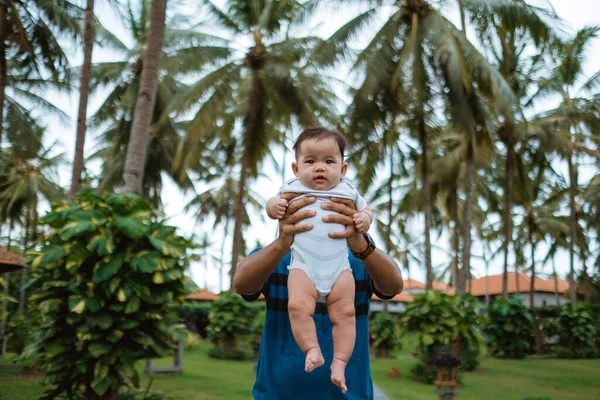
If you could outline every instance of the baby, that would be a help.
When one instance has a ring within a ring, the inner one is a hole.
[[[355,311],[354,306],[355,284],[349,263],[346,239],[331,239],[327,233],[345,230],[344,225],[323,222],[321,218],[333,212],[322,209],[321,205],[334,197],[354,200],[357,210],[353,218],[355,229],[360,233],[367,233],[372,221],[372,211],[352,184],[343,179],[347,170],[347,165],[344,161],[345,139],[340,133],[322,127],[306,128],[298,137],[294,146],[296,161],[291,164],[295,177],[282,186],[280,193],[300,193],[301,197],[312,196],[317,200],[304,208],[316,211],[316,215],[303,221],[303,223],[313,223],[311,231],[296,234],[291,249],[292,255],[288,283],[288,308],[293,336],[301,350],[306,354],[305,371],[310,372],[325,363],[318,342],[313,315],[317,301],[325,301],[333,328],[334,355],[331,367],[331,381],[344,392],[348,391],[345,381],[345,368],[353,351],[355,339]],[[288,205],[286,200],[275,197],[267,201],[266,210],[271,219],[282,219]]]

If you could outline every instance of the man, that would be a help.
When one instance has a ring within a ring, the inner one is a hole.
[[[369,303],[372,293],[386,301],[402,291],[403,283],[399,267],[389,256],[377,249],[368,235],[361,235],[355,231],[353,220],[356,209],[352,200],[335,199],[322,205],[324,209],[336,212],[323,218],[324,222],[337,223],[347,226],[345,231],[329,234],[333,238],[346,238],[351,253],[350,262],[355,283],[356,340],[353,354],[346,368],[347,393],[343,394],[330,380],[330,375],[326,368],[318,368],[309,374],[304,371],[304,355],[296,343],[292,334],[288,313],[287,270],[290,260],[290,250],[295,234],[312,229],[312,225],[298,223],[315,215],[315,211],[299,209],[315,201],[314,196],[296,200],[289,205],[284,216],[279,222],[279,236],[269,245],[251,254],[239,263],[233,281],[233,288],[248,301],[256,300],[262,292],[266,300],[267,310],[261,344],[256,380],[253,390],[255,400],[361,400],[374,398],[370,369],[368,321]],[[323,305],[318,303],[314,315],[319,340],[327,364],[331,363],[333,355],[332,334],[332,324]],[[281,196],[289,201],[298,195],[289,193]]]

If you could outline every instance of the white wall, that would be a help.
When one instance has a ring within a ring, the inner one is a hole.
[[[384,303],[387,303],[388,307],[388,312],[396,313],[400,313],[405,311],[406,307],[404,303],[398,302],[385,302],[377,300],[372,300],[370,306],[370,312],[382,312],[384,309]]]

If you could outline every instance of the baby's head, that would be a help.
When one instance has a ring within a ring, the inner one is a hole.
[[[293,172],[305,186],[315,190],[329,190],[337,186],[346,173],[348,164],[344,162],[344,151],[346,146],[346,142],[344,138],[339,132],[322,127],[310,127],[304,129],[301,134],[297,138],[293,148],[295,152],[296,161],[292,163],[292,168]]]

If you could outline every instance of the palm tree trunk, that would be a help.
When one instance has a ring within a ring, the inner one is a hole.
[[[502,294],[505,299],[508,298],[508,262],[509,248],[512,238],[512,197],[513,157],[514,149],[510,137],[510,132],[506,131],[507,137],[506,143],[507,147],[507,154],[505,162],[505,180],[504,201],[505,205],[503,214],[504,220],[504,240],[503,245],[504,259]]]
[[[223,291],[223,276],[224,262],[225,244],[225,240],[223,240],[221,246],[220,253],[220,257],[221,265],[219,271],[219,292]],[[229,227],[229,219],[226,219],[224,230],[224,237],[225,239],[228,235]]]
[[[454,226],[452,234],[452,250],[453,254],[452,263],[452,284],[455,289],[458,283],[458,276],[460,272],[459,266],[460,238],[459,220],[458,211],[458,195],[456,186],[454,186],[452,195],[453,199],[451,207],[452,207],[452,219],[454,222]]]
[[[3,358],[6,354],[7,350],[7,346],[6,329],[8,317],[7,313],[8,309],[8,297],[9,293],[10,275],[8,271],[4,275],[4,281],[5,283],[3,291],[2,312],[1,311],[2,318],[0,321],[0,338],[2,338],[2,342],[0,344],[0,358]],[[13,222],[12,218],[10,218],[8,235],[7,246],[7,250],[10,251],[11,247]]]
[[[533,309],[534,307],[534,298],[535,282],[534,284],[535,278],[535,245],[533,241],[533,236],[530,227],[529,232],[529,236],[531,256],[531,272],[529,292],[529,296],[530,308]]]
[[[427,152],[428,150],[424,116],[421,115],[419,119],[419,139],[421,148],[422,186],[421,192],[425,217],[425,256],[426,278],[426,291],[431,290],[433,286],[433,273],[431,261],[431,241],[430,237],[431,223],[431,207],[428,162]]]
[[[574,262],[575,252],[574,248],[576,239],[576,215],[575,204],[576,186],[577,186],[575,170],[573,159],[573,153],[572,148],[569,150],[568,163],[568,167],[570,180],[569,195],[570,219],[569,251],[570,272],[569,273],[569,295],[570,303],[573,304],[576,302],[574,268]]]
[[[554,294],[556,306],[560,306],[560,303],[558,291],[558,279],[556,271],[556,266],[554,257],[552,257],[552,264],[554,280]]]
[[[158,83],[160,61],[164,39],[166,7],[167,0],[153,0],[150,17],[150,25],[148,33],[148,46],[144,58],[139,90],[127,153],[123,178],[126,192],[142,194],[142,186],[148,139]]]
[[[466,291],[466,286],[467,276],[470,275],[471,226],[472,210],[473,173],[474,165],[474,138],[471,137],[467,146],[465,172],[465,200],[463,218],[463,251],[462,270],[459,275],[459,279],[457,287],[457,294],[464,294]]]
[[[248,120],[244,140],[244,149],[240,163],[241,169],[235,208],[235,218],[234,233],[230,274],[230,280],[232,284],[237,264],[243,241],[242,234],[244,211],[244,204],[250,157],[251,145],[259,130],[262,93],[259,73],[261,60],[261,49],[258,44],[254,49],[253,57],[250,62],[252,74],[252,92],[250,98],[250,107]]]
[[[464,7],[464,0],[458,0],[458,4],[460,16],[461,24],[461,30],[464,36],[466,37],[466,21]]]
[[[5,39],[8,33],[7,30],[7,7],[5,3],[0,4],[0,149],[2,145],[3,127],[3,121],[5,101],[5,90],[7,83],[7,73],[6,48]]]
[[[69,199],[73,199],[81,186],[81,176],[83,168],[84,158],[84,147],[86,131],[87,111],[87,107],[89,96],[89,87],[92,63],[92,54],[95,34],[94,30],[95,26],[94,15],[94,0],[87,0],[87,6],[85,11],[83,41],[83,46],[84,60],[81,68],[80,85],[80,97],[78,113],[78,120],[75,151],[72,174],[71,187],[68,195]]]
[[[23,268],[21,272],[20,282],[20,286],[18,310],[18,314],[20,315],[24,314],[25,310],[25,292],[24,288],[27,281],[27,268]],[[26,219],[24,239],[23,247],[25,253],[27,253],[29,244],[29,240],[31,228],[31,205],[29,205],[26,214]]]

